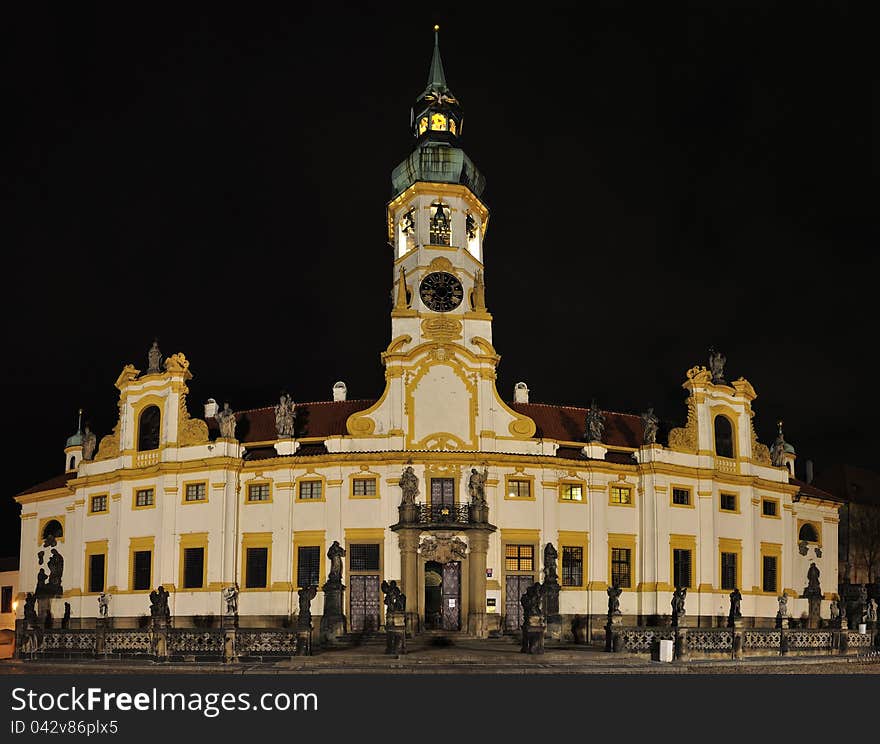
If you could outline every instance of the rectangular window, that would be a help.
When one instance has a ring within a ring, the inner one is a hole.
[[[720,493],[720,509],[726,511],[737,511],[737,498],[736,494],[724,493]]]
[[[206,498],[206,483],[194,483],[192,484],[187,484],[185,490],[185,501],[189,502],[204,501]]]
[[[380,546],[377,544],[354,544],[349,546],[350,564],[351,571],[379,571],[379,550]]]
[[[91,498],[91,512],[94,513],[107,512],[107,494],[102,495],[96,495]]]
[[[250,484],[248,487],[248,501],[252,502],[269,501],[270,495],[270,485],[267,483],[260,483],[258,484]]]
[[[448,478],[431,478],[431,505],[450,505],[454,504],[454,479]]]
[[[773,517],[777,516],[777,502],[773,500],[762,500],[762,515],[767,516]]]
[[[610,502],[613,504],[632,504],[632,489],[628,486],[619,486],[615,485],[610,487]]]
[[[505,550],[505,566],[507,571],[534,571],[534,546],[530,545],[513,545],[507,544]]]
[[[246,553],[246,573],[245,588],[264,588],[267,586],[268,570],[268,548],[264,547],[257,547],[255,548],[247,548]]]
[[[353,495],[356,496],[368,497],[376,495],[376,478],[357,478],[353,480]]]
[[[152,551],[148,550],[134,551],[133,564],[133,590],[145,590],[150,589],[151,585]]]
[[[88,591],[91,593],[99,593],[104,591],[104,582],[105,566],[106,556],[102,552],[101,554],[93,554],[89,555],[88,575]]]
[[[318,546],[300,546],[297,552],[297,586],[301,588],[318,585],[320,578],[320,558],[321,548]]]
[[[583,547],[579,546],[563,546],[562,561],[562,585],[578,587],[583,586]]]
[[[775,594],[778,590],[777,575],[777,556],[762,556],[762,583],[764,592],[771,592]]]
[[[726,552],[721,552],[721,588],[725,590],[731,590],[737,587],[737,563],[738,557],[736,553]]]
[[[184,548],[184,575],[183,579],[184,583],[184,588],[202,588],[204,584],[204,547],[194,547],[192,548]]]
[[[674,505],[689,506],[691,502],[691,493],[689,489],[679,488],[673,488],[672,497],[672,502]]]
[[[632,552],[630,548],[612,548],[611,565],[612,574],[611,579],[612,585],[621,588],[631,588],[631,554]]]
[[[515,479],[508,479],[508,498],[522,498],[531,499],[531,483],[529,480]]]
[[[148,489],[140,489],[136,491],[135,504],[138,507],[154,506],[154,489],[150,488]]]
[[[582,484],[563,483],[561,486],[561,499],[568,501],[583,501],[583,488]]]
[[[683,587],[691,588],[692,573],[691,569],[692,563],[692,551],[688,549],[673,549],[673,583],[676,588]]]
[[[322,481],[318,480],[311,480],[309,481],[301,481],[299,485],[299,500],[320,500],[322,497]]]
[[[13,586],[3,586],[0,592],[1,596],[0,597],[0,613],[12,613],[12,596]]]

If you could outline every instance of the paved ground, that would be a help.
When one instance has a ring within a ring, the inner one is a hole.
[[[549,647],[543,656],[528,656],[519,653],[517,644],[511,639],[493,639],[482,641],[463,639],[447,645],[432,639],[409,641],[408,654],[399,658],[386,657],[382,643],[372,642],[359,647],[317,652],[313,657],[302,657],[270,663],[225,665],[217,663],[163,664],[127,661],[75,661],[51,660],[35,662],[8,660],[0,661],[0,674],[65,674],[79,673],[122,674],[150,673],[263,674],[337,674],[384,673],[478,674],[854,674],[880,674],[880,658],[867,661],[853,657],[834,656],[754,659],[737,662],[731,661],[699,660],[683,663],[664,664],[652,662],[644,655],[608,654],[595,647],[569,646]]]

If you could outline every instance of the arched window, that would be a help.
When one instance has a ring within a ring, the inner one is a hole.
[[[42,535],[44,547],[54,546],[61,537],[63,537],[63,528],[61,524],[58,520],[52,519],[45,524],[43,530]]]
[[[158,449],[160,440],[160,434],[161,414],[160,410],[156,405],[146,407],[142,412],[139,419],[138,440],[137,451],[145,451]]]
[[[73,470],[75,467],[75,456],[71,456],[69,463],[68,470]]]
[[[799,533],[799,541],[811,543],[819,543],[819,538],[818,533],[814,525],[806,523],[801,526]]]
[[[714,420],[715,448],[716,455],[723,457],[734,458],[733,427],[729,419],[723,415],[717,415]]]

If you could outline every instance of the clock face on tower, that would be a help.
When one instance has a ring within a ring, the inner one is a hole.
[[[447,312],[453,310],[460,305],[463,299],[463,290],[461,282],[452,274],[445,272],[434,272],[425,276],[421,283],[419,292],[422,300],[427,307],[436,312]]]

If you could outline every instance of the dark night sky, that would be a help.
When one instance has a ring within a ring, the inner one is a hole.
[[[409,152],[409,107],[426,83],[434,22],[439,22],[446,75],[465,112],[464,147],[487,177],[486,200],[492,212],[486,247],[487,298],[501,362],[498,387],[509,400],[514,382],[526,379],[534,402],[587,405],[592,397],[608,409],[637,412],[653,404],[668,425],[684,421],[683,374],[714,345],[726,352],[728,377],[747,376],[758,392],[756,423],[761,440],[771,442],[777,417],[785,418],[787,437],[819,470],[839,460],[877,469],[877,438],[860,393],[873,389],[870,355],[876,336],[877,231],[867,181],[871,171],[870,45],[861,38],[869,23],[840,2],[826,8],[673,10],[538,4],[529,15],[462,3],[436,12],[414,2],[373,12],[326,3],[290,6],[286,12],[120,6],[31,9],[29,17],[5,18],[3,173],[6,357],[2,373],[5,468],[0,554],[16,553],[19,528],[14,493],[63,470],[62,448],[82,405],[100,437],[116,422],[116,377],[125,362],[142,366],[154,335],[165,353],[184,351],[192,363],[190,411],[199,416],[205,398],[229,399],[235,409],[267,404],[284,386],[300,401],[328,399],[333,381],[346,380],[351,397],[378,397],[384,383],[378,355],[388,341],[391,252],[385,241],[384,206],[389,196],[391,168]]]

